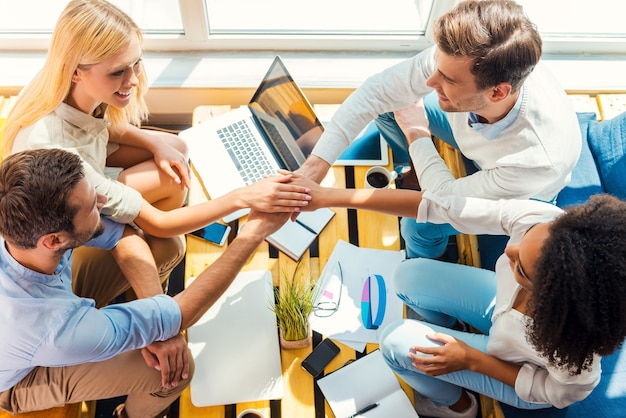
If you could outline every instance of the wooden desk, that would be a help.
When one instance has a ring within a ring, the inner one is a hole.
[[[311,418],[334,417],[313,379],[301,368],[300,363],[311,351],[312,347],[299,350],[281,350],[281,357],[285,394],[283,399],[277,400],[208,407],[196,407],[191,403],[190,390],[186,389],[180,397],[180,418],[234,418],[240,412],[248,408],[262,409],[268,418]],[[317,252],[313,257],[310,250],[304,255],[299,268],[309,270],[312,278],[318,278],[339,239],[364,247],[394,250],[400,250],[399,222],[397,217],[359,210],[334,209],[336,214],[317,239]],[[294,272],[297,264],[284,254],[271,251],[269,244],[263,243],[245,266],[244,270],[266,269],[271,271],[275,287],[280,285],[281,276],[288,275]],[[207,266],[220,256],[225,247],[219,247],[189,235],[187,239],[187,251],[185,269],[185,280],[197,275]],[[324,184],[332,185],[336,187],[362,187],[367,167],[333,167]],[[340,355],[325,369],[327,373],[340,367],[349,359],[354,359],[361,354],[338,342],[341,349]],[[208,197],[194,174],[190,194],[190,204],[200,203]],[[321,336],[314,332],[314,345],[321,340]],[[377,347],[373,344],[368,344],[367,353]],[[232,359],[233,367],[237,367],[237,359]],[[199,112],[212,114],[206,108]]]

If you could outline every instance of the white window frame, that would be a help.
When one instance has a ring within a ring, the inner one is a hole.
[[[431,45],[432,41],[431,31],[434,20],[444,12],[454,6],[456,0],[434,0],[433,8],[426,23],[427,32],[423,35],[322,35],[256,35],[242,34],[218,35],[210,33],[206,9],[203,0],[179,0],[182,21],[185,31],[185,35],[162,35],[146,34],[144,45],[145,51],[249,51],[247,52],[274,50],[279,51],[320,51],[417,52]],[[626,38],[616,37],[582,37],[550,35],[543,35],[544,45],[544,53],[557,55],[580,54],[602,55],[607,54],[626,54]],[[18,35],[0,35],[0,51],[46,51],[49,41],[49,34]]]
[[[418,52],[432,45],[432,29],[434,20],[454,5],[457,0],[434,0],[432,9],[425,26],[426,30],[423,35],[388,35],[384,36],[346,35],[298,35],[212,35],[206,23],[208,19],[203,0],[179,0],[185,35],[166,35],[146,34],[144,38],[144,57],[153,87],[254,87],[274,55],[280,55],[289,62],[289,68],[303,87],[356,87],[368,76]],[[589,90],[626,91],[626,39],[618,37],[570,37],[555,35],[543,35],[544,47],[543,60],[550,63],[566,89],[581,91]],[[5,87],[4,92],[13,92],[30,81],[45,59],[49,42],[49,35],[0,35],[0,85]],[[232,67],[239,64],[246,60],[245,71],[239,70],[234,77]],[[601,72],[603,77],[592,76]]]

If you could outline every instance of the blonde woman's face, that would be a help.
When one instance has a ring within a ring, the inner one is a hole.
[[[67,103],[90,115],[101,102],[119,108],[123,108],[129,104],[132,97],[131,93],[138,83],[138,77],[141,72],[141,60],[142,50],[138,36],[133,36],[128,45],[117,54],[102,62],[88,66],[84,69],[77,68],[72,79],[73,87]]]

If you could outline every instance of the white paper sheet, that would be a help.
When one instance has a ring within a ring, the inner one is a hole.
[[[376,403],[377,406],[369,411],[359,415],[360,418],[378,418],[401,417],[405,418],[418,417],[409,399],[401,387],[395,375],[385,362],[381,353],[377,350],[334,372],[318,380],[317,383],[337,418],[343,418],[348,417],[369,405]]]
[[[264,270],[241,272],[227,290],[194,326],[188,329],[189,346],[195,359],[196,371],[190,385],[192,403],[197,406],[223,405],[262,400],[281,399],[284,394],[280,353],[276,324],[276,315],[268,308],[273,297],[271,272]]]
[[[312,329],[326,336],[344,342],[354,348],[362,351],[367,342],[377,343],[382,328],[389,323],[402,318],[403,312],[403,303],[395,294],[390,284],[390,279],[395,268],[405,257],[404,252],[363,248],[357,247],[344,241],[339,241],[335,247],[318,282],[319,287],[317,305],[326,306],[334,302],[339,302],[338,308],[332,315],[324,316],[329,313],[318,309],[310,317]],[[366,329],[363,323],[361,309],[364,284],[367,278],[375,275],[381,276],[386,285],[386,292],[384,296],[386,303],[384,318],[378,329]],[[343,278],[343,282],[340,277],[339,264]]]

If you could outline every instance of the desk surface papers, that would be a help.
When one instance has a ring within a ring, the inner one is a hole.
[[[377,350],[318,380],[318,384],[336,418],[345,418],[351,416],[369,405],[377,404],[375,407],[366,412],[359,414],[359,418],[389,418],[393,417],[412,418],[419,418],[406,394],[402,389],[395,375],[385,362],[380,351]]]
[[[197,406],[225,405],[260,400],[281,399],[284,394],[279,344],[276,328],[276,316],[269,308],[269,301],[273,299],[273,292],[271,272],[263,270],[240,272],[229,288],[188,332],[189,345],[196,364],[196,369],[190,385],[192,403]]]
[[[338,308],[333,312],[316,309],[310,317],[312,329],[326,336],[338,340],[359,351],[363,351],[367,342],[378,343],[379,335],[384,326],[403,317],[403,304],[392,289],[390,280],[395,269],[405,258],[404,252],[364,248],[360,248],[344,241],[338,241],[318,281],[316,306],[329,306],[336,303]],[[376,325],[366,328],[362,309],[370,309]],[[366,287],[370,292],[367,296]]]

